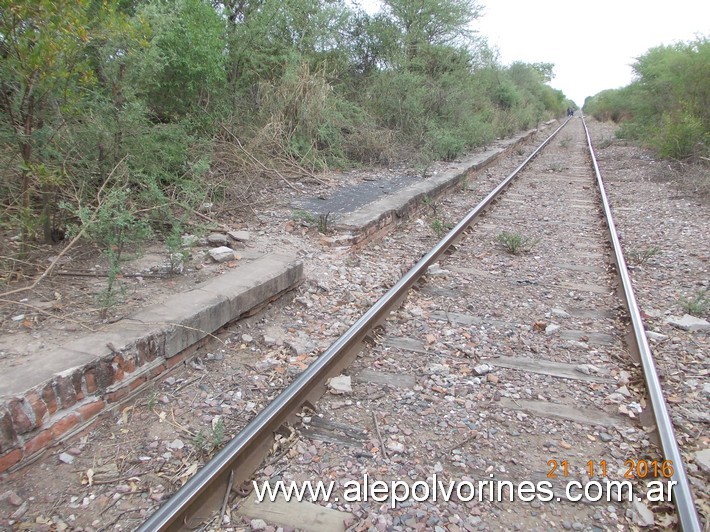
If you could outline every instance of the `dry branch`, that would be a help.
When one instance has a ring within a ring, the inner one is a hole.
[[[291,189],[298,191],[298,189],[292,184],[277,170],[273,168],[270,169],[267,167],[252,154],[247,150],[246,150],[237,136],[230,131],[223,125],[221,125],[225,132],[234,140],[241,151],[258,166],[267,172],[272,171],[288,185]]]
[[[62,258],[84,235],[88,224],[84,224],[80,230],[63,250],[56,256],[45,270],[31,285],[5,292],[0,293],[0,298],[4,298],[8,296],[32,290],[38,286],[41,281],[51,273]],[[114,173],[127,157],[127,154],[119,161],[115,165],[98,190],[96,196],[97,203],[96,207],[89,222],[93,222],[102,204],[102,193],[106,186],[113,176]]]

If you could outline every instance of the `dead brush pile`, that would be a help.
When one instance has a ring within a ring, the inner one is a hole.
[[[295,183],[328,185],[330,180],[326,176],[329,169],[347,167],[356,164],[380,164],[389,162],[393,157],[396,141],[393,131],[377,127],[364,111],[335,92],[324,71],[312,73],[306,63],[288,71],[276,82],[265,82],[259,86],[252,109],[221,125],[221,133],[216,141],[213,171],[222,177],[222,183],[226,197],[235,194],[244,199],[261,189],[256,182],[279,180],[295,190],[299,190]]]

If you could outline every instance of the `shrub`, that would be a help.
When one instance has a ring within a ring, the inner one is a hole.
[[[524,252],[530,252],[533,247],[537,244],[538,240],[529,238],[519,234],[503,231],[498,236],[498,241],[509,254],[518,255]]]
[[[706,157],[710,154],[710,110],[707,104],[710,98],[710,87],[706,81],[710,76],[710,42],[705,37],[692,42],[652,48],[639,58],[633,66],[637,78],[629,87],[601,92],[585,102],[584,110],[600,120],[611,119],[622,124],[617,135],[623,138],[637,139],[656,150],[660,156],[677,158]]]

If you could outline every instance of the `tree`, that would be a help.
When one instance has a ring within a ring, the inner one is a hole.
[[[259,82],[269,81],[280,78],[289,67],[305,61],[314,66],[320,61],[338,54],[346,50],[347,25],[350,14],[340,0],[215,0],[215,4],[228,20],[227,36],[228,52],[228,77],[230,84],[239,91],[254,91]]]
[[[411,59],[417,56],[426,45],[444,45],[465,44],[469,41],[473,34],[470,24],[481,15],[481,9],[475,0],[384,0],[385,11],[393,20],[401,32],[402,44],[407,59]]]
[[[27,240],[31,215],[31,206],[34,187],[45,188],[52,179],[52,172],[35,159],[36,150],[41,143],[52,137],[63,124],[62,110],[65,105],[72,105],[83,90],[93,85],[95,80],[84,53],[87,44],[91,39],[88,11],[92,0],[1,0],[0,5],[0,53],[2,57],[0,68],[0,110],[3,116],[2,126],[5,134],[10,137],[17,147],[22,162],[16,166],[23,223],[23,243]],[[51,238],[45,212],[45,238]]]
[[[707,81],[710,76],[710,41],[706,38],[699,38],[692,42],[652,48],[637,59],[633,66],[636,78],[632,84],[624,88],[603,91],[585,101],[585,110],[600,119],[610,119],[623,123],[617,132],[618,136],[637,139],[654,148],[664,157],[684,158],[693,156],[708,157],[710,142],[710,89]]]
[[[131,83],[135,85],[139,95],[144,98],[150,108],[161,121],[168,121],[183,116],[199,105],[206,105],[224,84],[226,79],[224,49],[225,28],[222,19],[210,4],[204,0],[179,0],[167,2],[163,0],[154,0],[139,8],[138,16],[145,20],[150,28],[149,44],[133,69],[133,78]]]

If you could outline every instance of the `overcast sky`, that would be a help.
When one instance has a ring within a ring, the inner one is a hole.
[[[489,43],[500,51],[500,62],[507,65],[515,61],[555,63],[555,77],[551,84],[581,106],[585,98],[606,89],[627,86],[632,80],[631,63],[649,49],[659,45],[692,40],[697,36],[710,36],[710,0],[595,0],[591,2],[571,2],[567,0],[478,0],[485,7],[483,16],[474,23],[474,28],[487,38]],[[370,13],[377,10],[378,0],[364,0],[360,2]]]
[[[631,63],[649,49],[659,45],[692,40],[697,36],[710,36],[710,0],[676,0],[661,2],[657,0],[596,0],[592,2],[572,2],[560,0],[480,0],[485,7],[484,15],[473,24],[475,28],[499,49],[501,62],[505,65],[517,60],[528,62],[551,62],[555,64],[555,77],[551,84],[581,106],[586,96],[594,95],[602,90],[628,85],[632,80]]]

